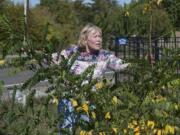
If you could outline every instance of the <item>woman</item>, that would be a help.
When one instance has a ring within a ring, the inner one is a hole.
[[[76,59],[71,68],[71,72],[75,74],[80,74],[84,72],[89,66],[96,64],[94,71],[93,78],[95,79],[100,78],[98,79],[102,78],[107,69],[110,69],[115,71],[119,71],[125,69],[128,65],[127,63],[123,63],[123,61],[110,52],[102,49],[102,32],[100,28],[94,25],[90,24],[89,24],[84,27],[80,33],[79,38],[78,45],[62,51],[61,54],[62,55],[67,59],[74,53],[79,52],[79,54]],[[68,128],[71,130],[75,124],[77,120],[77,116],[73,114],[74,109],[70,101],[66,99],[64,99],[59,102],[58,111],[62,113],[63,111],[64,115],[64,122],[60,124],[60,130],[64,128]],[[60,61],[57,54],[53,54],[53,62],[57,65]],[[82,116],[81,118],[86,121],[90,121],[88,116]]]
[[[123,60],[119,59],[121,58],[118,58],[112,53],[106,50],[103,50],[102,47],[102,32],[100,28],[94,25],[90,24],[89,24],[85,26],[80,33],[79,38],[78,45],[62,51],[61,54],[62,55],[66,58],[69,58],[69,56],[78,51],[80,54],[77,58],[77,60],[76,60],[71,68],[71,72],[72,72],[75,74],[80,74],[84,72],[87,68],[88,67],[94,64],[98,65],[94,68],[94,73],[93,78],[99,78],[103,77],[104,74],[107,69],[118,71],[125,69],[128,65],[128,63],[123,63]],[[53,54],[53,62],[57,64],[60,62],[57,53],[55,54]]]

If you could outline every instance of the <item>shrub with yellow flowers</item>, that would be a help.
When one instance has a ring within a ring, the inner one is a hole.
[[[85,72],[80,75],[75,75],[70,72],[70,70],[78,55],[78,53],[73,54],[70,59],[65,59],[62,55],[60,64],[53,65],[52,56],[52,50],[53,43],[49,41],[51,37],[48,34],[48,29],[46,29],[42,40],[27,39],[27,44],[22,43],[24,34],[12,33],[17,31],[11,28],[11,24],[8,18],[4,17],[5,21],[2,30],[7,33],[6,39],[11,40],[6,42],[14,44],[16,39],[18,40],[17,45],[9,50],[16,50],[21,47],[20,52],[15,53],[25,53],[26,57],[19,57],[7,64],[18,66],[25,69],[26,67],[34,72],[33,76],[22,85],[21,90],[23,103],[19,102],[18,92],[19,92],[17,87],[14,88],[10,97],[12,97],[10,101],[2,101],[2,95],[3,83],[0,81],[0,134],[5,135],[53,135],[59,133],[59,125],[64,122],[65,114],[63,111],[58,113],[57,110],[61,100],[66,99],[72,106],[71,113],[77,117],[78,119],[72,128],[61,128],[63,135],[149,135],[169,135],[180,134],[180,87],[179,70],[180,52],[179,48],[170,50],[162,50],[161,55],[161,60],[157,61],[154,63],[150,63],[145,59],[136,59],[128,60],[132,64],[124,71],[122,71],[120,75],[125,75],[127,79],[114,84],[105,78],[97,80],[92,78],[95,65],[90,66]],[[149,26],[148,21],[150,19],[152,26],[156,26],[152,19],[154,18],[153,10],[156,10],[161,4],[162,0],[150,0],[147,4],[143,4],[144,8],[143,13],[147,15],[147,22],[140,31],[135,32],[143,34],[151,34],[151,29],[149,29],[150,33],[147,32],[146,25]],[[122,23],[134,24],[141,23],[143,19],[143,16],[138,16],[128,9],[126,9],[123,15],[126,20]],[[34,89],[35,84],[45,80],[48,84],[45,97],[36,97],[36,89]],[[6,65],[5,61],[0,60],[0,67]],[[129,23],[130,17],[134,17],[134,21]],[[42,48],[39,48],[37,43],[43,44]],[[87,120],[79,119],[83,115]],[[162,33],[162,28],[167,28],[161,26],[159,32]],[[106,27],[108,23],[106,21],[103,26]],[[118,23],[117,27],[122,27]],[[157,18],[161,17],[158,13]],[[106,15],[110,15],[111,11]],[[30,34],[27,38],[31,38]],[[163,15],[164,11],[160,14]],[[114,31],[117,32],[115,27]],[[133,29],[135,28],[133,24]],[[152,31],[156,33],[157,31]]]
[[[65,134],[90,135],[117,135],[121,134],[126,135],[169,135],[180,134],[179,126],[180,116],[179,118],[180,104],[180,92],[179,94],[180,84],[179,77],[177,73],[177,61],[179,52],[175,51],[171,52],[168,51],[167,56],[165,55],[163,59],[152,66],[148,61],[144,59],[136,61],[132,61],[132,66],[123,72],[130,78],[115,85],[108,85],[105,80],[93,80],[92,77],[94,66],[90,67],[81,75],[73,75],[69,71],[71,64],[65,59],[58,65],[54,65],[50,67],[39,69],[33,77],[26,82],[23,86],[31,91],[27,99],[27,102],[24,107],[14,102],[7,107],[1,104],[0,114],[3,125],[0,124],[0,131],[2,132],[11,133],[8,127],[18,134],[23,132],[29,134],[53,134],[58,133],[57,125],[65,119],[62,113],[57,114],[57,105],[60,99],[68,99],[73,107],[73,114],[79,117],[82,115],[89,119],[88,121],[78,120],[72,129],[65,129],[61,132]],[[34,100],[35,90],[31,89],[37,82],[46,79],[51,84],[47,90],[48,96],[38,102],[41,105],[37,105]],[[75,59],[76,55],[72,55],[71,62]],[[47,131],[42,132],[42,128]],[[15,99],[15,93],[12,99]],[[22,118],[27,121],[22,121]]]

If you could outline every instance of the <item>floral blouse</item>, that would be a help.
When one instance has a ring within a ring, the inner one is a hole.
[[[93,78],[102,78],[105,72],[109,69],[115,71],[119,71],[125,69],[128,65],[128,63],[123,63],[123,60],[119,59],[121,58],[118,58],[112,53],[106,50],[100,50],[92,54],[93,53],[88,53],[84,51],[82,51],[80,47],[76,46],[74,47],[72,47],[66,50],[64,50],[60,53],[66,58],[69,58],[69,56],[78,51],[79,51],[80,55],[78,55],[78,56],[71,68],[71,72],[72,72],[75,74],[80,74],[84,72],[88,67],[95,64],[96,65],[94,71]],[[55,54],[52,54],[53,61],[55,64],[59,64],[60,60],[58,57],[57,53],[53,53]]]

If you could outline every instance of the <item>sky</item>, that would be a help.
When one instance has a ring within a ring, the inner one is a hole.
[[[28,0],[30,1],[30,5],[33,6],[34,6],[39,3],[40,0]],[[124,3],[128,3],[132,0],[118,0],[119,3],[123,5]],[[14,1],[16,3],[23,3],[24,0],[11,0]],[[87,2],[91,0],[86,0]]]

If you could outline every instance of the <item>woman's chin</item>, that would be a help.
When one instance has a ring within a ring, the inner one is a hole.
[[[102,46],[94,46],[96,47],[88,48],[88,50],[86,51],[90,52],[94,52],[98,51],[102,49]]]
[[[101,47],[103,46],[97,46],[96,49],[97,51],[103,48]]]

